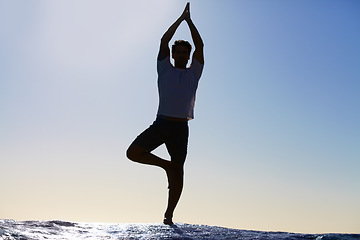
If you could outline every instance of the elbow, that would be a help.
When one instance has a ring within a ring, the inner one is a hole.
[[[171,40],[168,36],[164,35],[164,37],[163,35],[160,41],[163,46],[164,44],[167,45],[170,41]]]

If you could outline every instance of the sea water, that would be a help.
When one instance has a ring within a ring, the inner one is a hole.
[[[0,220],[0,240],[38,240],[42,239],[63,240],[80,240],[84,239],[91,240],[102,240],[107,239],[112,240],[133,239],[131,240],[141,239],[145,240],[150,239],[158,240],[183,239],[187,240],[194,239],[214,239],[212,240],[234,239],[251,240],[256,239],[283,240],[281,239],[292,240],[304,240],[308,239],[317,240],[351,240],[360,239],[360,234],[303,234],[283,232],[268,232],[232,229],[213,226],[187,224],[183,223],[177,223],[172,226],[168,226],[160,223],[132,224],[81,223],[61,221],[26,221]]]

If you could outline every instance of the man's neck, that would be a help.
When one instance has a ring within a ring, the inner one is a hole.
[[[184,69],[186,69],[186,65],[180,65],[175,63],[175,68]]]

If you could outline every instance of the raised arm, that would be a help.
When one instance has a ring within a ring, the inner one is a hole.
[[[204,59],[203,50],[204,44],[202,39],[197,29],[192,21],[190,17],[190,7],[188,2],[187,7],[187,11],[184,12],[185,16],[185,20],[187,23],[189,27],[193,41],[195,46],[195,50],[193,55],[193,59],[194,58],[202,64],[204,64]]]
[[[174,35],[177,29],[183,20],[185,20],[186,12],[188,12],[189,7],[189,3],[188,3],[185,8],[183,13],[182,14],[169,28],[164,34],[161,39],[160,48],[158,56],[158,60],[161,60],[165,58],[170,55],[170,50],[168,45],[170,41]]]

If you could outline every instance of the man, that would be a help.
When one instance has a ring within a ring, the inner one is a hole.
[[[184,11],[180,17],[174,22],[161,38],[160,48],[157,60],[159,100],[159,105],[156,119],[152,125],[138,136],[130,146],[127,151],[127,157],[131,160],[139,163],[152,165],[160,167],[166,171],[169,187],[168,205],[164,217],[164,224],[172,225],[173,212],[180,198],[183,186],[183,168],[187,152],[188,136],[188,120],[193,119],[193,112],[195,100],[195,95],[198,84],[203,68],[204,61],[203,52],[203,42],[197,30],[190,17],[190,5],[188,2]],[[178,27],[184,20],[188,24],[195,47],[191,66],[187,69],[187,63],[190,58],[191,46],[187,41],[176,41],[172,48],[172,57],[174,60],[174,67],[170,62],[170,50],[168,45]],[[165,144],[171,158],[170,162],[151,153],[156,147]]]

